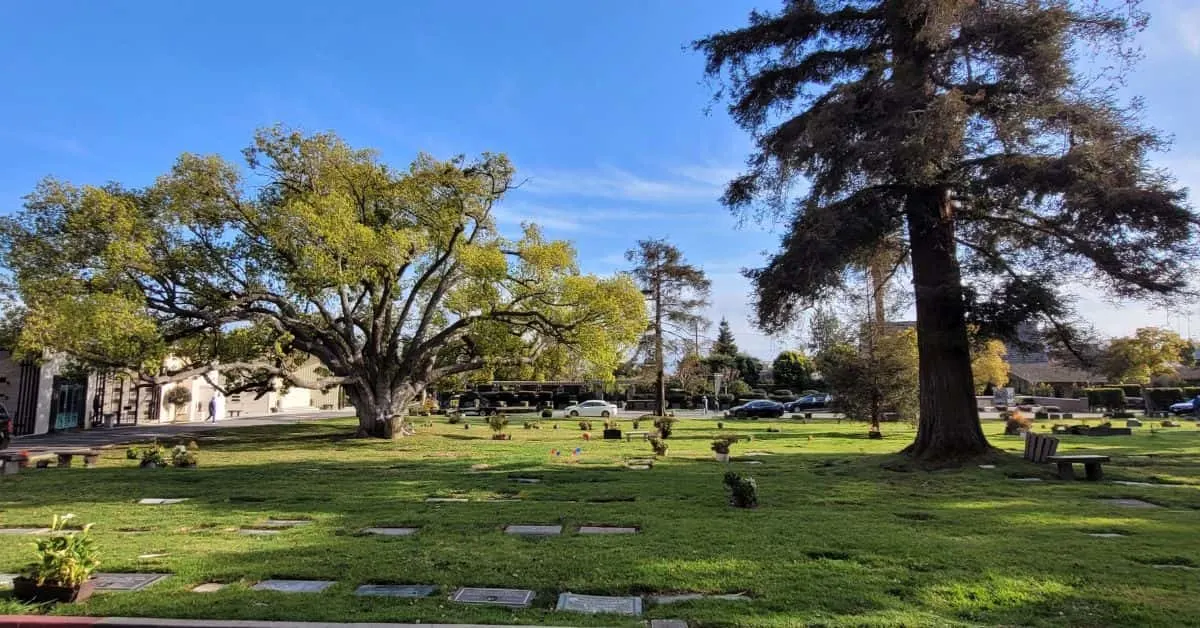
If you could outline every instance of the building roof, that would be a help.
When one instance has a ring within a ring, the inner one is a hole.
[[[1064,365],[1047,362],[1039,363],[1019,363],[1010,365],[1010,374],[1032,384],[1041,383],[1106,383],[1106,378],[1102,375]]]

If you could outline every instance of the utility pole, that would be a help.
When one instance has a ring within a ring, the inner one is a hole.
[[[655,332],[656,374],[656,416],[666,416],[665,366],[664,361],[662,319],[662,275],[661,270],[656,275],[654,286]]]

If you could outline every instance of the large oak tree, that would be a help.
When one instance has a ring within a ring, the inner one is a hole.
[[[968,321],[986,335],[1009,335],[1018,322],[1041,316],[1064,340],[1070,340],[1069,309],[1058,288],[1079,279],[1123,297],[1161,295],[1182,290],[1194,254],[1197,219],[1168,175],[1148,167],[1147,154],[1164,146],[1158,134],[1138,124],[1137,110],[1118,101],[1106,57],[1124,63],[1132,34],[1144,23],[1133,1],[1110,6],[1086,0],[788,0],[777,13],[754,12],[743,28],[720,32],[695,42],[737,123],[752,134],[757,146],[745,174],[730,182],[723,200],[730,208],[774,211],[791,221],[780,251],[749,276],[755,281],[759,323],[770,330],[788,325],[797,310],[839,289],[847,267],[898,232],[906,233],[916,302],[920,364],[920,423],[910,454],[925,463],[960,460],[988,452],[973,396]]]
[[[332,134],[307,135],[275,127],[260,132],[245,153],[248,169],[242,170],[216,156],[182,155],[172,169],[147,188],[75,186],[48,178],[28,197],[24,210],[2,222],[3,259],[14,278],[24,313],[20,344],[28,351],[61,350],[88,364],[122,370],[153,384],[219,371],[227,392],[293,384],[320,387],[343,385],[358,413],[361,435],[401,434],[408,405],[439,379],[498,365],[508,356],[574,363],[607,378],[647,325],[641,294],[628,275],[604,278],[579,273],[569,244],[545,239],[529,224],[516,239],[499,235],[490,211],[511,187],[514,169],[503,155],[485,154],[475,160],[418,157],[407,169],[392,169],[372,151],[353,148]],[[295,367],[309,355],[324,365],[317,376],[304,377]]]

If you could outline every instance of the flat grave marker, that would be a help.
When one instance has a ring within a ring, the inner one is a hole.
[[[509,479],[522,484],[536,484],[541,483],[541,479],[537,478],[517,477],[513,477]]]
[[[675,619],[655,619],[650,621],[650,628],[688,628],[687,621]]]
[[[240,534],[252,536],[272,536],[280,534],[281,530],[277,529],[244,528],[239,530]]]
[[[168,505],[181,503],[188,500],[190,498],[143,498],[138,501],[138,504],[143,505]]]
[[[1087,533],[1088,536],[1099,538],[1122,538],[1126,536],[1126,535],[1119,533]]]
[[[568,593],[561,593],[555,610],[594,614],[607,613],[634,616],[639,616],[642,612],[642,601],[640,597],[597,596]]]
[[[155,559],[168,557],[170,555],[167,553],[146,553],[148,554],[143,554],[136,557],[140,560],[151,560]]]
[[[693,592],[682,592],[684,593],[662,594],[650,596],[651,601],[659,605],[673,604],[704,599],[711,599],[729,601],[751,601],[751,598],[743,593],[711,594],[705,594]]]
[[[580,526],[578,530],[580,534],[635,534],[639,532],[639,529],[635,527],[609,526]]]
[[[436,585],[362,585],[355,590],[354,595],[359,596],[373,596],[407,598],[423,598],[433,594],[436,590]]]
[[[1012,481],[1019,482],[1039,482],[1043,481],[1042,478],[1030,477],[1024,477],[1020,478],[1008,478]]]
[[[545,536],[559,535],[562,531],[562,525],[509,525],[505,527],[505,533],[516,535]]]
[[[1151,566],[1156,569],[1172,569],[1192,571],[1199,569],[1193,566],[1188,565],[1176,564],[1156,564]]]
[[[531,590],[484,588],[473,588],[465,587],[459,589],[452,595],[451,600],[459,603],[497,605],[518,608],[529,607],[536,594]]]
[[[464,503],[470,501],[466,498],[448,497],[429,497],[424,500],[428,503]]]
[[[1132,508],[1162,508],[1159,505],[1137,499],[1125,498],[1119,498],[1117,499],[1102,499],[1101,501],[1110,505]]]
[[[51,528],[0,528],[0,534],[5,535],[34,535],[47,534],[51,532]]]
[[[11,588],[13,585],[13,580],[18,574],[12,574],[0,573],[0,588]]]
[[[361,533],[382,536],[409,536],[417,533],[420,528],[410,527],[369,527],[363,529]]]
[[[100,591],[138,591],[167,578],[171,574],[153,573],[96,573],[95,578],[95,590]]]
[[[296,519],[268,519],[265,523],[259,524],[261,527],[270,528],[288,528],[312,524],[312,520]]]
[[[215,593],[225,588],[228,584],[220,583],[203,583],[193,588],[191,592],[198,593]]]
[[[313,580],[298,580],[270,579],[259,582],[252,587],[253,590],[260,591],[274,591],[288,593],[318,593],[323,591],[333,585],[335,581]]]

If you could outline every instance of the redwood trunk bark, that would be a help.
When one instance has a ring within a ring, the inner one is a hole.
[[[910,194],[906,208],[910,237],[914,289],[916,301],[920,392],[920,415],[916,440],[904,451],[915,459],[925,462],[951,462],[972,458],[989,452],[991,448],[981,428],[974,391],[961,276],[956,251],[953,207],[944,189],[932,188]]]

